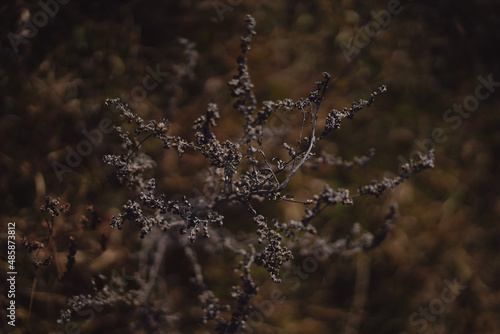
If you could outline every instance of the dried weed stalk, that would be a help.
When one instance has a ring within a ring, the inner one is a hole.
[[[293,195],[284,193],[291,179],[303,167],[315,168],[321,165],[341,166],[366,165],[374,154],[373,150],[351,162],[324,152],[316,152],[316,145],[333,131],[340,129],[343,118],[352,119],[359,112],[372,105],[378,96],[387,90],[383,85],[373,92],[367,100],[360,100],[341,110],[334,109],[328,112],[324,121],[320,122],[320,112],[331,77],[326,72],[307,97],[298,100],[264,101],[260,107],[255,96],[247,62],[252,38],[255,34],[255,20],[247,15],[247,34],[241,38],[241,56],[237,59],[238,73],[228,82],[235,101],[233,107],[242,117],[241,137],[234,140],[220,141],[214,132],[221,118],[216,104],[209,104],[205,113],[194,122],[194,142],[169,133],[169,124],[166,119],[146,121],[136,114],[121,99],[109,99],[105,103],[120,112],[122,118],[136,126],[133,134],[119,126],[115,127],[126,150],[120,155],[106,155],[103,162],[115,168],[115,178],[137,193],[123,207],[121,213],[111,219],[110,227],[121,229],[127,221],[140,225],[142,239],[155,228],[165,233],[176,231],[188,235],[176,237],[192,267],[194,275],[193,281],[199,290],[200,301],[205,314],[202,322],[215,321],[218,333],[240,333],[252,309],[249,301],[259,292],[251,274],[252,264],[265,268],[273,282],[280,283],[280,268],[294,257],[286,244],[301,240],[302,253],[307,254],[319,248],[334,256],[348,256],[377,247],[386,238],[396,219],[396,204],[392,208],[379,232],[374,235],[367,232],[360,235],[360,225],[355,223],[349,236],[332,242],[317,236],[312,243],[307,236],[317,234],[313,222],[323,210],[336,205],[352,205],[355,198],[364,195],[380,196],[386,189],[393,188],[414,173],[433,167],[434,159],[432,150],[428,155],[421,154],[418,161],[412,161],[401,168],[401,175],[376,181],[358,188],[354,195],[347,189],[332,189],[326,184],[323,191],[306,200],[296,200]],[[201,154],[209,163],[205,181],[205,192],[194,197],[177,200],[168,199],[165,194],[158,193],[155,179],[145,175],[157,166],[154,160],[141,150],[143,142],[154,138],[161,141],[165,150],[174,150],[180,158],[188,151]],[[241,285],[233,287],[234,305],[222,305],[204,281],[203,270],[193,245],[200,236],[209,240],[203,241],[207,250],[212,242],[215,249],[225,248],[240,257],[239,266]],[[302,123],[295,144],[283,143],[282,156],[269,156],[264,130],[271,116],[280,110],[301,115]],[[77,296],[70,299],[67,310],[62,313],[60,321],[69,321],[72,312],[92,305],[105,306],[117,301],[133,304],[134,300],[141,300],[141,293],[150,296],[151,286],[144,282],[141,289],[126,291],[98,291],[95,297]],[[252,224],[257,237],[255,244],[242,244],[225,226],[225,218],[219,211],[221,205],[246,207],[253,218]],[[263,201],[286,201],[305,207],[302,219],[280,222],[259,212],[256,204]],[[158,270],[153,269],[148,276],[150,283],[157,279]]]

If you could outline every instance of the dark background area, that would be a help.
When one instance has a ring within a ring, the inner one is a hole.
[[[341,238],[355,221],[375,232],[392,202],[399,202],[400,217],[390,236],[380,248],[349,261],[325,260],[296,290],[285,284],[279,287],[287,297],[254,332],[263,333],[417,333],[424,325],[410,322],[408,317],[441,297],[447,281],[467,286],[438,316],[426,321],[424,333],[500,333],[499,252],[499,216],[500,86],[454,129],[444,118],[448,109],[474,95],[481,76],[500,83],[500,5],[495,1],[403,1],[403,7],[350,64],[342,52],[341,43],[351,43],[357,28],[363,29],[372,19],[370,12],[388,9],[386,1],[243,1],[219,17],[212,1],[69,1],[15,52],[8,37],[11,32],[19,34],[23,19],[31,22],[41,8],[39,3],[19,0],[0,5],[0,205],[2,278],[2,325],[9,332],[21,333],[26,326],[34,276],[38,278],[29,324],[35,333],[64,332],[55,322],[68,296],[91,293],[90,278],[124,270],[131,275],[137,270],[137,254],[142,246],[138,226],[128,225],[122,231],[110,230],[108,223],[130,196],[126,189],[106,180],[112,170],[102,164],[102,155],[120,152],[119,138],[113,132],[59,182],[52,163],[65,161],[68,146],[74,149],[85,137],[81,131],[96,129],[105,117],[119,123],[119,117],[103,104],[107,98],[125,97],[143,83],[148,67],[171,73],[134,108],[144,119],[169,118],[173,133],[192,137],[191,125],[211,101],[218,104],[222,116],[217,134],[221,139],[237,136],[240,116],[235,114],[227,82],[236,72],[236,59],[247,13],[258,21],[248,63],[258,101],[305,97],[325,70],[334,77],[323,105],[323,119],[329,109],[339,109],[363,98],[385,83],[389,91],[378,97],[374,105],[343,124],[341,130],[331,135],[323,148],[348,160],[365,153],[373,146],[377,154],[366,168],[340,169],[301,172],[290,185],[290,192],[308,196],[328,182],[332,188],[347,187],[352,191],[373,179],[396,174],[401,158],[408,160],[414,150],[428,149],[433,130],[441,128],[447,140],[435,144],[436,168],[420,173],[380,198],[359,198],[354,206],[330,209],[316,223],[321,234]],[[46,243],[48,232],[39,209],[47,194],[71,203],[71,210],[56,220],[59,257],[61,262],[35,272],[31,263],[34,257],[17,244],[17,327],[5,325],[6,226],[9,221],[16,222],[17,239],[26,236]],[[164,265],[170,310],[180,316],[178,333],[206,333],[214,327],[197,325],[201,310],[189,278],[192,274],[179,250],[172,246]],[[195,176],[203,165],[198,157],[187,155],[180,160],[151,144],[147,151],[156,159],[162,191],[173,198],[192,194],[199,181]],[[238,283],[230,269],[235,259],[204,256],[200,245],[200,256],[207,282],[219,298],[229,301],[230,285]],[[83,333],[129,333],[130,310],[118,308],[99,313],[91,320],[75,317]],[[64,266],[69,235],[77,239],[76,267],[67,282],[57,282],[59,268]],[[175,66],[186,62],[179,36],[194,43],[198,56],[192,75],[179,76]],[[266,300],[275,287],[266,272],[256,271],[255,280],[262,286],[257,301]],[[103,220],[95,231],[82,224],[80,216],[87,215],[86,205],[93,205]],[[303,210],[279,204],[266,208],[280,217],[293,218]],[[225,213],[228,222],[242,220],[237,209]],[[290,119],[290,125],[300,126],[300,117]],[[414,320],[426,319],[420,314]]]

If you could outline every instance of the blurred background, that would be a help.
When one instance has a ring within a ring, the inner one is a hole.
[[[341,109],[362,98],[366,99],[383,83],[389,91],[377,98],[375,104],[352,119],[343,121],[341,130],[331,135],[321,148],[349,160],[375,147],[377,153],[366,168],[330,168],[299,173],[288,190],[305,198],[327,183],[333,188],[346,187],[352,191],[373,179],[397,174],[399,162],[408,161],[416,150],[436,149],[435,169],[421,172],[379,198],[357,198],[354,206],[330,209],[315,223],[321,236],[344,237],[355,221],[374,233],[381,225],[391,203],[399,202],[399,220],[386,241],[379,248],[348,261],[326,259],[300,284],[273,284],[265,271],[256,270],[255,279],[262,289],[256,301],[267,301],[277,288],[287,300],[278,304],[261,320],[254,320],[253,333],[500,333],[500,317],[499,195],[500,107],[500,4],[496,1],[414,1],[397,3],[393,1],[136,1],[55,1],[39,2],[19,0],[0,4],[0,192],[2,281],[7,271],[7,222],[16,222],[17,242],[16,328],[6,325],[6,284],[2,284],[2,324],[7,332],[23,333],[27,326],[30,301],[36,276],[29,326],[34,333],[58,333],[66,330],[55,322],[68,296],[91,293],[91,277],[135,274],[138,266],[138,253],[143,245],[138,226],[126,225],[123,231],[111,230],[108,223],[131,195],[124,187],[106,180],[112,169],[102,164],[103,154],[120,154],[120,142],[116,133],[105,134],[76,165],[61,173],[54,170],[55,162],[66,165],[67,154],[87,139],[84,132],[103,128],[103,119],[119,123],[119,117],[103,103],[108,98],[125,97],[144,119],[169,118],[173,134],[193,138],[191,123],[204,112],[208,103],[217,103],[223,117],[216,133],[220,139],[234,138],[240,131],[227,83],[236,72],[240,38],[245,32],[245,15],[250,14],[258,21],[248,62],[258,101],[306,97],[325,71],[333,77],[323,105],[323,118],[331,108]],[[163,272],[168,311],[178,316],[176,327],[165,331],[175,333],[210,333],[215,324],[198,325],[202,313],[195,290],[188,280],[193,274],[179,246],[168,247]],[[201,180],[195,176],[205,163],[196,156],[188,154],[181,159],[152,142],[145,147],[158,164],[157,175],[161,190],[173,199],[192,194]],[[22,236],[48,243],[48,230],[39,208],[47,194],[72,204],[70,210],[54,220],[59,261],[35,271],[31,263],[34,257],[19,244]],[[123,306],[73,318],[82,333],[149,332],[130,328],[130,310]],[[238,261],[224,254],[215,259],[198,251],[207,284],[222,301],[230,303],[230,286],[239,282],[230,269]],[[75,237],[77,246],[76,264],[67,281],[57,281],[66,260],[69,236]],[[300,215],[303,209],[275,204],[263,209],[283,219]],[[282,115],[271,126],[300,126],[301,117]],[[102,220],[94,228],[81,217],[90,217],[86,206],[91,204]],[[376,26],[379,18],[384,26],[370,37],[366,29]],[[226,224],[240,216],[228,210]],[[301,266],[302,260],[298,247],[294,264]],[[253,230],[250,222],[240,230]]]

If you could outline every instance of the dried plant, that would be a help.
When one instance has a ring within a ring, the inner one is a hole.
[[[237,58],[238,72],[228,83],[235,101],[233,107],[242,117],[241,136],[233,140],[220,141],[215,133],[218,123],[222,121],[218,107],[209,103],[205,113],[196,119],[193,126],[194,141],[169,134],[169,122],[165,119],[147,121],[132,111],[125,102],[119,99],[108,99],[106,104],[117,110],[125,121],[136,127],[132,133],[121,126],[114,127],[123,143],[124,151],[121,155],[106,155],[103,162],[115,168],[114,177],[135,193],[123,206],[121,213],[112,218],[109,226],[121,229],[128,221],[139,225],[141,239],[156,228],[169,237],[162,242],[177,242],[182,248],[192,268],[194,285],[198,288],[199,296],[204,313],[203,322],[214,321],[217,333],[237,333],[242,332],[252,308],[250,301],[260,289],[252,277],[252,267],[256,265],[265,269],[273,282],[280,283],[280,268],[294,258],[290,245],[295,244],[301,248],[301,254],[307,254],[319,248],[334,256],[350,256],[380,246],[397,220],[397,207],[395,203],[379,231],[374,235],[368,232],[362,233],[360,225],[355,223],[348,237],[333,241],[321,237],[309,238],[317,232],[313,222],[325,209],[338,205],[352,205],[356,197],[367,195],[380,196],[387,188],[393,188],[413,174],[432,167],[434,162],[433,151],[401,167],[401,176],[385,178],[357,188],[355,194],[347,189],[333,189],[325,184],[323,191],[305,200],[299,200],[286,191],[290,181],[302,168],[317,168],[321,165],[352,167],[354,165],[365,166],[374,154],[374,149],[350,162],[326,152],[318,152],[318,144],[334,130],[339,130],[344,118],[352,119],[359,112],[373,104],[378,96],[386,91],[386,86],[379,87],[365,100],[360,100],[341,110],[331,109],[322,120],[322,104],[325,98],[331,77],[326,72],[307,97],[296,100],[264,101],[260,107],[254,92],[247,62],[252,39],[255,34],[255,20],[247,15],[247,33],[241,40],[241,56]],[[186,196],[179,200],[169,199],[167,195],[158,191],[156,179],[147,175],[157,167],[155,161],[142,150],[144,141],[158,139],[166,150],[174,150],[180,159],[187,152],[200,154],[209,163],[204,178],[204,191],[191,198]],[[232,305],[222,304],[204,280],[203,269],[198,258],[195,245],[201,243],[204,249],[214,253],[223,248],[239,257],[240,286],[234,286],[231,296],[236,300]],[[139,289],[98,290],[94,297],[80,295],[70,299],[66,310],[62,312],[60,322],[69,321],[73,312],[93,305],[106,306],[120,301],[133,306],[135,300],[147,300],[160,273],[159,265],[165,248],[157,246],[155,260],[146,266],[147,280],[138,279]],[[282,143],[281,153],[273,156],[270,149],[273,145],[264,135],[268,120],[278,111],[298,114],[302,120],[295,143]],[[226,227],[227,222],[220,210],[221,206],[238,206],[246,208],[253,218],[246,223],[252,226],[256,237],[254,243],[242,242]],[[284,202],[302,206],[305,211],[300,219],[280,222],[276,217],[268,217],[259,210],[261,202]],[[176,317],[166,308],[156,305],[156,311],[162,313],[166,322],[172,324]],[[148,314],[144,309],[139,314]],[[198,240],[200,236],[207,240]],[[139,308],[147,306],[134,305]]]

